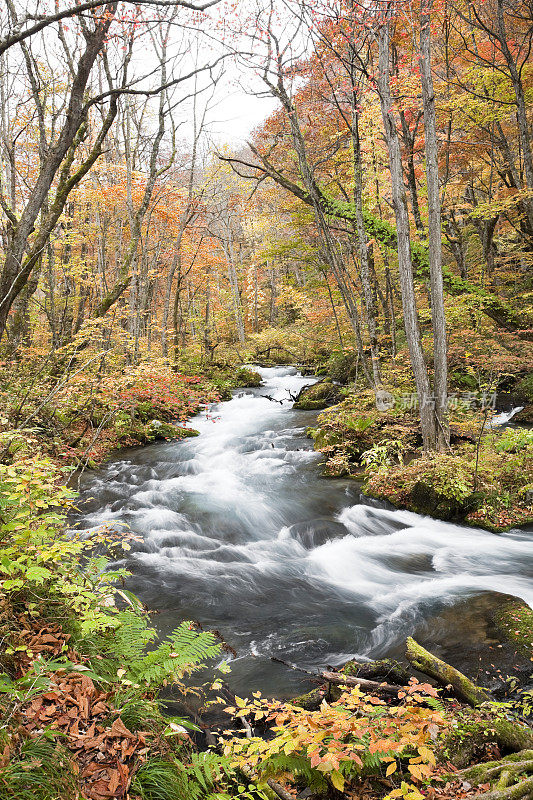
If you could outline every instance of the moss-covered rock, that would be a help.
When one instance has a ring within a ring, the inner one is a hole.
[[[484,501],[486,494],[480,491],[473,492],[462,497],[448,497],[441,494],[432,486],[424,480],[418,480],[411,489],[411,509],[420,513],[448,521],[463,518],[469,513],[478,509]]]
[[[455,715],[453,725],[448,732],[440,746],[441,756],[459,768],[463,768],[484,754],[485,747],[493,745],[497,745],[500,751],[504,753],[517,752],[533,748],[533,730],[517,721],[504,718],[499,710],[488,709],[481,714],[465,710]]]
[[[311,386],[305,387],[301,390],[293,407],[299,410],[321,410],[326,408],[339,402],[341,398],[339,387],[330,380],[326,379]]]
[[[158,420],[152,420],[145,426],[145,436],[148,441],[152,441],[160,439],[180,439],[198,436],[199,432],[194,429],[176,425]]]
[[[516,650],[527,657],[531,657],[533,653],[533,610],[523,602],[519,600],[511,600],[504,603],[495,614],[495,623],[499,634],[505,639],[511,642],[515,646]]]
[[[318,710],[322,702],[327,697],[327,690],[321,687],[318,687],[307,693],[298,696],[290,700],[290,703],[296,707],[309,711]]]
[[[341,672],[347,675],[363,678],[369,680],[374,680],[402,685],[406,685],[409,681],[410,677],[409,671],[399,662],[393,659],[386,658],[369,662],[364,662],[348,661],[342,668]]]
[[[235,372],[234,386],[237,388],[250,388],[262,386],[262,377],[258,372],[246,367],[241,367]]]

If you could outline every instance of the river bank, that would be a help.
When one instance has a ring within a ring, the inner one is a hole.
[[[324,409],[308,432],[325,458],[324,475],[332,477],[351,477],[361,481],[366,496],[387,501],[398,507],[443,520],[499,531],[533,523],[533,486],[529,478],[533,473],[533,430],[517,426],[503,427],[490,421],[520,418],[520,407],[513,412],[501,414],[481,407],[477,396],[468,401],[461,395],[450,413],[451,446],[448,452],[429,455],[423,452],[416,409],[405,394],[386,393],[387,403],[381,408],[377,406],[374,393],[351,386],[343,387],[326,380],[306,390],[295,405],[304,408]]]

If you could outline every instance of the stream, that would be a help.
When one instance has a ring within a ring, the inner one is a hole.
[[[291,695],[307,689],[305,678],[270,660],[272,655],[310,669],[339,664],[354,656],[366,659],[398,654],[407,635],[411,635],[472,674],[490,637],[489,613],[501,602],[501,593],[518,596],[533,606],[533,550],[530,532],[515,530],[499,535],[415,515],[363,497],[355,481],[320,477],[320,458],[304,431],[316,420],[316,412],[293,410],[290,397],[315,380],[289,367],[257,368],[263,378],[263,387],[236,392],[233,398],[192,419],[190,425],[200,431],[200,437],[159,443],[122,452],[97,471],[83,474],[79,510],[73,522],[88,534],[103,523],[126,526],[141,539],[120,563],[133,573],[127,584],[150,608],[158,611],[153,623],[165,635],[184,619],[199,620],[205,628],[216,628],[237,652],[227,682],[242,695],[259,688],[264,694]]]

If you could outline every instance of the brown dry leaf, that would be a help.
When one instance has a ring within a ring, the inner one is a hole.
[[[93,722],[87,730],[85,734],[88,738],[91,738],[95,736],[96,724]]]
[[[89,750],[94,748],[98,748],[101,745],[105,738],[105,734],[102,734],[96,737],[84,740],[80,737],[78,746],[82,746],[85,750]]]
[[[87,720],[89,716],[89,699],[85,696],[81,696],[79,702],[79,711],[82,718]]]
[[[11,753],[10,748],[8,744],[6,744],[3,751],[1,756],[0,757],[0,768],[2,768],[6,766],[9,762]]]
[[[42,762],[34,759],[26,763],[20,763],[19,765],[22,770],[27,771],[34,769],[35,769],[42,766]]]
[[[95,773],[100,773],[102,770],[102,765],[95,762],[91,761],[84,769],[81,774],[81,777],[84,778],[89,777]]]
[[[100,800],[100,798],[108,798],[113,796],[113,794],[109,792],[107,780],[99,780],[92,784],[84,790],[84,794],[92,800]]]
[[[137,738],[126,727],[121,719],[117,717],[113,723],[109,735],[116,737],[127,737],[132,739]]]
[[[109,791],[114,795],[119,787],[121,783],[121,775],[117,768],[109,771],[110,776],[109,785]]]
[[[60,643],[57,637],[50,634],[46,634],[40,637],[40,642],[44,644],[50,644],[59,645]]]
[[[138,740],[134,741],[129,744],[128,745],[127,740],[122,740],[122,755],[123,759],[130,757],[135,751],[139,744]]]

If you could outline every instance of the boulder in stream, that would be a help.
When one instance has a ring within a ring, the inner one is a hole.
[[[322,410],[341,401],[340,387],[332,382],[330,379],[325,379],[317,383],[303,388],[298,395],[294,408],[300,410]]]

